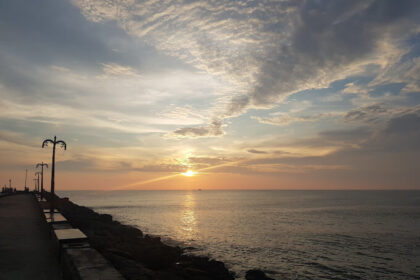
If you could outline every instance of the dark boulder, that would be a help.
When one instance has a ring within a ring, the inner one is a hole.
[[[267,276],[266,276],[264,272],[258,269],[251,269],[253,270],[248,270],[246,273],[245,279],[248,280],[274,280],[274,279]]]

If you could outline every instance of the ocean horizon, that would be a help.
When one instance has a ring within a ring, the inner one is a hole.
[[[419,279],[420,269],[420,190],[206,190],[200,191],[172,190],[112,191],[79,191],[57,191],[61,197],[67,197],[77,204],[89,207],[100,213],[110,214],[120,222],[137,227],[147,234],[161,237],[164,242],[186,248],[188,253],[207,256],[224,262],[230,270],[234,271],[239,279],[243,279],[246,271],[250,269],[261,269],[274,279],[375,279],[379,278],[394,279]]]

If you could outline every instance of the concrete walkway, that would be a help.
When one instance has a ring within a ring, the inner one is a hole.
[[[4,197],[0,197],[0,280],[12,279],[21,280],[33,279],[48,280],[62,279],[60,267],[57,257],[54,253],[45,223],[42,218],[37,202],[34,196],[30,194],[21,194]]]

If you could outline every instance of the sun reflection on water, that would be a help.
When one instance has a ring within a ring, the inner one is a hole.
[[[197,233],[196,224],[196,220],[194,208],[195,206],[194,194],[191,192],[185,195],[185,198],[183,206],[184,206],[181,216],[181,229],[182,239],[190,241],[194,240]]]

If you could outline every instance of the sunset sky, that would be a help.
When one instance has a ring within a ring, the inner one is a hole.
[[[28,186],[33,187],[35,164],[42,161],[51,163],[52,147],[41,148],[42,140],[56,136],[67,143],[67,150],[57,149],[56,190],[85,189],[388,189],[420,188],[420,1],[368,1],[228,1],[44,0],[0,0],[0,183],[2,187],[11,178],[15,187],[23,189],[26,168],[28,168]],[[46,173],[46,184],[49,190],[50,168]]]

